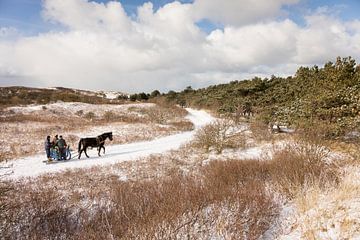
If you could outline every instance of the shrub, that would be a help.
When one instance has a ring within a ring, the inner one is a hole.
[[[273,157],[269,164],[269,169],[272,179],[280,191],[290,198],[292,198],[300,191],[310,186],[318,186],[322,188],[337,184],[339,180],[339,174],[338,169],[335,164],[327,161],[330,152],[326,147],[308,142],[299,141],[297,142],[287,144],[284,149],[275,152]]]
[[[157,97],[161,95],[160,91],[156,90],[155,89],[152,93],[151,91],[150,98],[152,98]]]
[[[103,118],[107,121],[108,121],[108,122],[116,119],[116,114],[114,112],[110,111],[106,111],[104,114]]]
[[[87,112],[84,117],[89,120],[91,120],[95,119],[96,115],[95,117],[95,113],[91,112]]]
[[[172,105],[162,105],[160,106],[152,107],[150,108],[142,109],[142,113],[146,115],[147,115],[148,119],[152,122],[160,124],[166,124],[167,122],[171,122],[178,121],[178,119],[187,115],[187,111],[179,107]]]
[[[273,135],[270,130],[268,125],[264,123],[258,121],[254,121],[249,124],[250,129],[252,133],[253,138],[258,141],[270,141],[273,139]]]
[[[194,126],[192,122],[188,121],[187,121],[183,120],[185,121],[180,121],[169,123],[173,126],[178,130],[183,131],[187,131],[194,130]]]
[[[77,116],[81,116],[79,117],[83,116],[84,113],[83,110],[79,110],[75,113]]]
[[[9,199],[8,195],[13,189],[12,185],[8,182],[0,179],[0,232],[3,233],[9,228],[8,225],[7,213],[12,210],[10,205],[7,200]],[[0,178],[2,177],[4,176],[0,176]],[[1,159],[0,161],[1,163]]]
[[[243,134],[244,130],[236,131],[236,126],[233,121],[229,120],[218,120],[204,127],[197,132],[194,139],[194,143],[195,147],[202,148],[207,152],[213,149],[218,153],[220,153],[226,148],[233,148],[244,147],[246,142],[245,141],[245,135]]]
[[[36,189],[30,189],[22,185],[23,189],[15,189],[22,191],[24,198],[22,199],[17,198],[15,191],[11,192],[5,202],[9,207],[9,211],[4,212],[4,216],[7,221],[2,221],[2,236],[6,239],[40,239],[44,238],[53,239],[65,239],[75,233],[77,216],[72,215],[71,207],[64,204],[65,199],[61,195],[56,189],[46,189],[42,186],[40,186]]]
[[[278,213],[278,208],[273,199],[266,191],[265,182],[242,177],[242,173],[237,175],[237,171],[252,163],[248,162],[241,164],[234,161],[224,166],[219,162],[206,166],[203,172],[204,177],[186,176],[173,172],[168,177],[152,179],[145,181],[119,181],[115,176],[112,180],[106,176],[106,183],[99,186],[93,186],[94,176],[85,177],[77,172],[65,172],[60,177],[68,180],[66,192],[51,187],[55,180],[52,176],[44,176],[42,180],[48,184],[34,180],[30,186],[28,182],[19,182],[16,187],[17,192],[6,200],[14,206],[6,215],[7,223],[6,231],[1,232],[4,238],[13,239],[23,238],[28,239],[126,239],[173,239],[177,238],[206,239],[216,237],[225,239],[231,236],[242,236],[247,239],[257,239],[267,230]],[[230,177],[222,172],[232,170]],[[81,189],[80,193],[75,189]]]

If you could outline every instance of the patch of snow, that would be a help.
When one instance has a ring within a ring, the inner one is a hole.
[[[150,108],[156,105],[152,103],[146,103],[124,104],[120,105],[104,104],[97,104],[99,105],[77,102],[67,102],[57,101],[59,102],[42,105],[37,105],[33,104],[25,106],[9,107],[4,110],[7,111],[11,111],[17,113],[27,114],[37,112],[37,111],[52,110],[66,114],[74,114],[79,111],[83,111],[84,115],[87,112],[92,112],[97,115],[101,115],[107,111],[111,111],[119,113],[123,112],[127,112],[131,108]]]

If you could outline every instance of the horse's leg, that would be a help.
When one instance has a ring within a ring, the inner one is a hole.
[[[82,151],[82,139],[80,139],[78,146],[78,150],[79,156],[78,154],[78,159],[80,159]]]
[[[100,153],[101,149],[101,145],[98,149],[98,156],[100,157],[101,156]]]
[[[80,160],[81,155],[83,151],[83,150],[82,148],[79,152],[78,160],[79,158]]]
[[[103,150],[103,154],[105,154],[105,149],[104,144],[101,144],[99,147],[99,153],[102,148]]]
[[[87,147],[85,147],[84,150],[84,152],[87,158],[89,158],[89,156],[88,156],[86,151]]]

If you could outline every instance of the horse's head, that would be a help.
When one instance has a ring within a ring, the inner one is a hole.
[[[113,137],[112,132],[109,132],[109,135],[108,135],[111,142],[113,139]]]

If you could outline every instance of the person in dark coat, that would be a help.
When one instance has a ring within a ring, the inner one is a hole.
[[[51,161],[50,152],[51,146],[52,148],[52,143],[50,141],[50,136],[47,136],[45,142],[45,149],[48,161]]]
[[[58,139],[59,141],[58,135],[55,135],[52,141],[52,147],[56,147],[57,145]]]
[[[66,142],[61,135],[58,141],[57,140],[57,145],[59,149],[60,157],[61,160],[65,160],[66,158],[66,146],[67,146]]]

